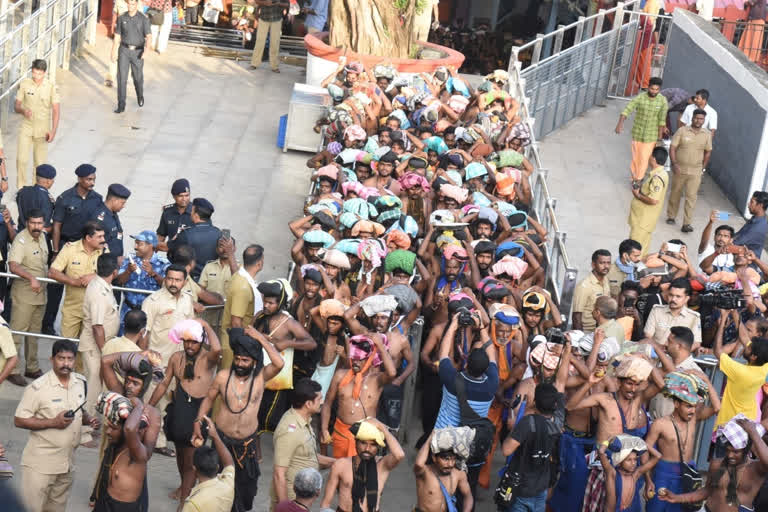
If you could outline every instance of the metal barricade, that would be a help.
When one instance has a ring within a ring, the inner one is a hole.
[[[696,467],[701,471],[707,468],[711,442],[711,438],[716,419],[716,415],[706,420],[697,422],[694,454],[693,458],[696,463]],[[710,380],[715,390],[720,391],[723,387],[725,375],[719,370],[717,359],[713,356],[698,357],[694,361],[699,365]]]
[[[408,338],[413,356],[411,364],[415,365],[415,370],[402,385],[403,399],[401,405],[401,414],[400,425],[397,434],[397,438],[401,444],[408,442],[407,434],[414,417],[419,416],[416,406],[417,402],[415,398],[417,390],[418,374],[422,340],[423,340],[424,318],[420,316],[411,326],[408,333]]]
[[[722,19],[714,19],[713,23],[727,39],[745,53],[746,57],[766,71],[768,71],[768,38],[764,37],[765,24],[752,21],[734,21]]]
[[[39,58],[47,60],[49,78],[54,82],[57,68],[68,69],[71,55],[82,50],[85,39],[94,42],[97,0],[21,0],[13,4],[6,0],[0,0],[0,129],[7,130],[8,114],[13,112],[14,98],[19,84],[28,74],[32,60]]]

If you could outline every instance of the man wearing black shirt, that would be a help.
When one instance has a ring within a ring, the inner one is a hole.
[[[125,111],[126,89],[129,66],[133,77],[139,107],[144,105],[143,88],[143,55],[145,47],[151,47],[151,29],[149,19],[143,14],[138,12],[138,0],[127,0],[129,11],[119,16],[115,27],[114,40],[111,57],[112,61],[118,63],[117,79],[118,83],[118,105],[115,113],[121,113]]]

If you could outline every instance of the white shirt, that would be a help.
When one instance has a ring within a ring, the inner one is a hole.
[[[708,104],[703,109],[706,113],[705,121],[702,127],[705,129],[713,130],[717,130],[717,122],[718,118],[716,110]],[[687,126],[690,127],[694,111],[699,108],[694,104],[691,104],[686,107],[679,120]]]
[[[721,270],[726,270],[731,271],[734,267],[734,258],[733,254],[728,253],[717,255],[713,261],[712,265],[716,271]],[[714,245],[708,244],[704,251],[699,254],[698,260],[699,266],[703,260],[715,252]],[[703,269],[698,269],[703,273]]]

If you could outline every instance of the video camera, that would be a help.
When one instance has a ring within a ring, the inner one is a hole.
[[[725,309],[727,310],[742,309],[746,307],[746,301],[741,293],[733,290],[722,290],[718,291],[713,291],[705,294],[701,294],[699,298],[702,307],[707,307]]]
[[[458,321],[459,325],[464,326],[470,326],[475,325],[475,319],[479,318],[478,314],[465,307],[460,307],[457,311],[459,314]]]

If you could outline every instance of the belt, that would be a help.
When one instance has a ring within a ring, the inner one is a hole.
[[[124,43],[121,42],[121,46],[131,50],[143,50],[145,46],[141,45],[131,45]]]

